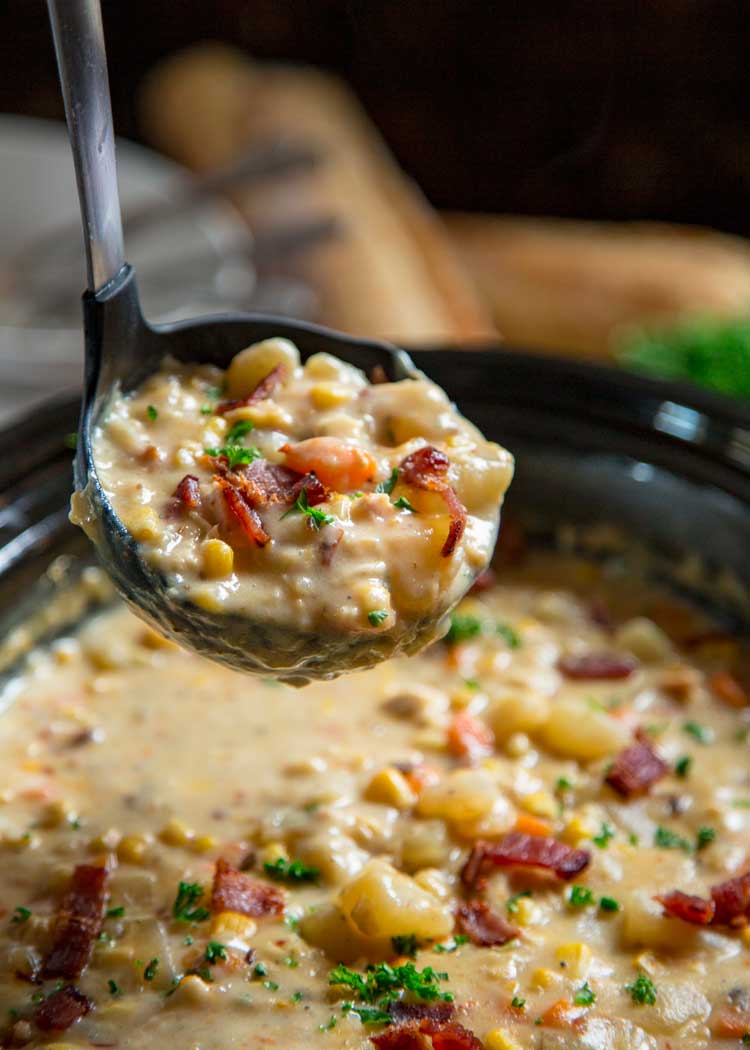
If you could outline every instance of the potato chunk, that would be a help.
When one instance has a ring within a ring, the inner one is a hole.
[[[361,873],[342,889],[338,900],[339,908],[356,934],[367,938],[380,939],[412,934],[421,940],[438,940],[447,936],[452,930],[454,921],[450,910],[417,884],[411,877],[400,872],[386,861],[375,859],[368,863]]]

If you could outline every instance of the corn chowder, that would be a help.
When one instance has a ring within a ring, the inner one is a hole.
[[[493,549],[502,499],[513,472],[512,456],[481,436],[427,377],[371,384],[361,371],[327,354],[315,354],[302,366],[297,349],[287,341],[274,338],[240,352],[224,373],[214,367],[168,363],[133,393],[115,397],[93,439],[98,478],[117,515],[179,598],[211,613],[231,614],[309,635],[314,654],[301,671],[314,678],[373,663],[398,651],[414,652],[445,630],[445,615],[488,562]],[[76,495],[73,519],[91,527],[85,494]],[[362,641],[353,657],[352,636]]]
[[[408,1050],[655,1050],[742,1047],[750,1038],[750,781],[747,677],[737,642],[659,592],[649,592],[603,569],[535,555],[495,584],[485,575],[453,615],[449,636],[427,653],[300,691],[232,672],[179,649],[121,609],[105,612],[37,656],[7,691],[0,731],[0,762],[5,772],[0,810],[0,1017],[2,1045],[211,1050],[253,1047]]]

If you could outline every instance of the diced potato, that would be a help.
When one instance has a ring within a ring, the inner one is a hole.
[[[413,934],[420,940],[438,940],[447,936],[452,931],[454,922],[450,909],[439,902],[434,895],[419,887],[411,877],[400,872],[384,860],[374,859],[341,891],[338,902],[342,913],[356,934],[369,939],[391,938],[395,936]]]
[[[647,663],[657,662],[671,658],[674,654],[671,641],[664,631],[650,619],[643,617],[636,617],[621,625],[615,635],[615,640],[618,646],[627,650],[640,660]]]
[[[361,371],[328,353],[317,353],[309,357],[305,363],[304,370],[308,377],[315,380],[337,382],[347,386],[358,388],[365,386],[366,382],[364,375]]]
[[[459,498],[463,504],[474,512],[490,506],[494,508],[500,502],[512,479],[514,468],[514,461],[512,455],[504,449],[480,441],[477,450],[472,450],[470,464],[463,464],[455,486]]]
[[[365,789],[365,798],[373,802],[385,804],[401,810],[411,808],[416,800],[416,796],[405,777],[399,770],[393,767],[386,767],[375,774]]]
[[[488,710],[487,719],[493,730],[498,741],[506,741],[513,735],[519,733],[532,733],[545,723],[549,716],[551,707],[550,698],[535,691],[520,690],[500,696],[492,702]]]
[[[410,873],[425,868],[441,868],[446,862],[451,852],[451,845],[444,822],[438,820],[411,821],[404,831],[401,858],[401,865]]]
[[[300,363],[299,353],[295,346],[287,340],[279,338],[272,338],[251,346],[241,351],[232,359],[226,374],[227,391],[230,398],[241,398],[249,395],[268,374],[279,365],[284,366],[288,381]]]
[[[419,815],[430,818],[438,818],[453,823],[458,823],[478,820],[490,813],[498,796],[498,792],[493,778],[483,770],[459,769],[449,773],[437,783],[426,787],[420,796],[416,808]]]
[[[670,950],[688,947],[695,944],[697,939],[697,929],[681,921],[664,917],[662,906],[654,900],[652,892],[638,888],[621,900],[623,908],[622,937],[625,945],[631,947],[645,947],[660,950]]]
[[[310,389],[310,397],[315,408],[322,411],[339,407],[351,399],[352,395],[352,390],[343,385],[332,382],[321,382],[313,385]]]
[[[213,988],[199,976],[195,974],[189,974],[182,977],[176,988],[166,1001],[168,1006],[191,1007],[205,1007],[209,1002]]]
[[[361,957],[381,958],[391,948],[388,939],[370,940],[357,935],[339,908],[332,904],[326,904],[304,915],[300,920],[299,931],[304,940],[323,951],[332,961],[348,963]]]
[[[307,865],[317,868],[323,880],[327,883],[339,885],[360,872],[367,862],[370,855],[356,844],[349,836],[342,833],[338,828],[329,827],[294,841],[294,857]]]
[[[661,981],[658,986],[657,1002],[650,1008],[649,1026],[652,1031],[665,1035],[674,1035],[678,1037],[686,1035],[689,1028],[705,1022],[711,1012],[710,1002],[694,981],[668,982]]]
[[[540,790],[524,796],[521,800],[520,804],[524,810],[533,815],[541,818],[554,819],[557,815],[559,807],[557,802],[553,795],[548,791]]]
[[[550,750],[557,754],[585,761],[604,757],[620,750],[628,744],[630,737],[628,727],[621,721],[613,717],[607,712],[591,706],[581,699],[567,698],[556,701],[552,706],[550,716],[542,732],[543,741]]]
[[[445,872],[437,868],[424,868],[414,874],[414,880],[419,887],[441,900],[446,900],[450,896],[451,890],[449,878]]]

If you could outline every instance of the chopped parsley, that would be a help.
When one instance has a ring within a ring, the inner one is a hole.
[[[155,421],[158,417],[158,411],[155,406],[149,404],[147,407],[147,415],[150,421]]]
[[[392,1019],[390,1014],[376,1006],[368,1006],[345,1001],[342,1005],[342,1011],[344,1014],[353,1013],[358,1016],[361,1022],[367,1024],[372,1024],[391,1023]]]
[[[263,866],[266,874],[277,881],[296,882],[307,882],[316,881],[320,874],[319,869],[309,866],[298,860],[292,861],[282,857],[272,862],[266,861]]]
[[[619,911],[621,906],[619,902],[614,898],[606,896],[600,897],[599,906],[601,910],[610,913]]]
[[[377,610],[370,610],[368,613],[368,620],[372,626],[379,626],[388,618],[388,611],[383,609],[379,609]]]
[[[249,464],[261,457],[261,451],[256,447],[245,448],[244,446],[227,444],[219,448],[205,448],[204,451],[207,455],[214,457],[225,456],[228,461],[228,467],[233,470],[236,466]]]
[[[360,1007],[359,1003],[345,1004],[343,1008],[357,1013],[362,1021],[388,1023],[391,1019],[387,1011],[389,1004],[400,997],[399,993],[408,992],[418,999],[429,1002],[453,1002],[453,994],[440,991],[439,983],[448,978],[447,973],[439,972],[429,966],[420,971],[413,962],[397,966],[391,966],[386,963],[370,966],[363,975],[340,964],[329,972],[329,985],[348,988],[358,1000],[377,1012]]]
[[[576,908],[585,907],[594,903],[594,898],[592,890],[588,887],[578,885],[574,885],[571,889],[568,899],[571,906]]]
[[[203,404],[200,409],[200,413],[203,415],[209,415],[213,413],[213,406],[209,404]]]
[[[296,1003],[302,1001],[304,997],[304,993],[301,991],[295,991],[291,997],[291,1002]]]
[[[416,513],[416,510],[405,496],[401,496],[391,504],[398,509],[408,510],[411,513]]]
[[[21,924],[27,922],[30,917],[31,917],[32,913],[31,909],[23,906],[16,906],[12,917],[11,922],[15,924]]]
[[[253,972],[253,976],[258,978],[267,976],[267,968],[264,963],[260,962],[254,966]]]
[[[519,900],[523,898],[527,898],[532,896],[532,891],[527,889],[519,892],[511,896],[506,903],[506,908],[509,914],[517,914],[519,909],[518,904]]]
[[[451,614],[451,625],[444,639],[445,642],[450,645],[461,643],[477,636],[482,632],[482,622],[477,617],[470,615],[466,615],[455,612]]]
[[[463,934],[455,935],[452,943],[448,945],[436,944],[434,950],[439,953],[453,953],[461,946],[468,942],[468,936]]]
[[[501,636],[510,649],[518,649],[521,645],[521,638],[517,631],[512,627],[505,623],[497,623],[495,627],[495,633]]]
[[[205,954],[206,961],[210,964],[217,962],[217,960],[227,960],[227,951],[225,946],[219,942],[209,941],[206,947]]]
[[[144,980],[149,981],[147,982],[153,981],[157,973],[159,965],[159,958],[156,957],[151,959],[144,969]]]
[[[380,482],[376,485],[375,492],[390,495],[397,484],[399,472],[397,468],[393,468],[388,479]]]
[[[227,433],[226,438],[226,444],[231,445],[237,444],[245,435],[254,429],[254,424],[249,420],[239,420],[233,424]]]
[[[672,830],[661,825],[656,828],[654,835],[654,846],[666,849],[681,849],[687,852],[692,852],[692,846],[689,840],[688,840]]]
[[[283,965],[284,965],[290,968],[297,968],[300,964],[298,959],[295,956],[291,955],[283,958]]]
[[[700,743],[705,745],[711,743],[714,738],[714,731],[709,727],[704,726],[694,721],[686,721],[682,727],[684,732],[691,736]]]
[[[415,934],[409,934],[407,935],[397,935],[391,938],[391,943],[396,954],[415,958],[418,947],[418,940]]]
[[[526,1004],[526,999],[516,996],[514,996],[511,1002],[511,1006],[515,1009],[520,1010],[524,1009]]]
[[[114,979],[109,979],[107,983],[110,994],[115,997],[121,996],[123,994],[122,991],[117,983]]]
[[[557,779],[555,787],[556,792],[561,793],[575,789],[575,783],[565,777],[562,776]]]
[[[108,918],[120,918],[124,916],[125,912],[125,907],[121,905],[119,906],[115,906],[107,909],[105,915]]]
[[[632,985],[625,986],[625,991],[630,993],[633,1002],[643,1005],[652,1005],[656,1002],[657,994],[656,988],[651,979],[646,974],[640,973]]]
[[[200,884],[181,881],[173,904],[172,913],[174,918],[182,922],[195,923],[203,921],[209,918],[210,912],[206,907],[194,907],[203,896],[203,889]]]
[[[279,984],[271,980],[267,980],[263,982],[263,987],[270,991],[277,991],[279,988]]]
[[[597,847],[601,849],[607,848],[610,841],[615,835],[614,829],[606,822],[603,822],[599,834],[593,837],[592,840]]]
[[[282,517],[285,518],[296,512],[302,513],[308,517],[315,528],[319,530],[324,525],[331,525],[335,520],[333,516],[322,511],[315,507],[311,507],[308,502],[307,489],[303,487],[300,492],[296,501],[293,505]]]
[[[575,1005],[586,1006],[592,1005],[596,1000],[596,994],[591,988],[588,982],[584,982],[584,984],[579,988],[575,994],[573,1001]]]
[[[702,850],[715,841],[717,833],[715,828],[708,826],[703,826],[698,829],[696,836],[696,842],[695,846],[696,850]]]
[[[329,1021],[325,1024],[321,1024],[318,1026],[320,1031],[329,1031],[336,1027],[337,1019],[335,1015],[331,1015]]]
[[[676,761],[674,769],[675,775],[683,779],[688,777],[693,760],[692,757],[688,755],[683,755]]]

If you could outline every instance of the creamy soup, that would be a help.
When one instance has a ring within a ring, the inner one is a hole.
[[[362,372],[327,354],[315,354],[302,366],[295,346],[277,338],[248,348],[235,357],[227,370],[169,362],[132,394],[115,397],[94,439],[94,453],[99,479],[116,513],[137,541],[150,564],[164,574],[176,596],[212,613],[232,614],[310,635],[311,660],[301,670],[315,677],[373,663],[398,651],[415,651],[444,630],[444,615],[487,564],[493,550],[502,499],[512,475],[512,456],[488,441],[453,407],[442,390],[426,378],[372,384]],[[74,517],[95,529],[85,497],[77,496]],[[353,657],[352,636],[361,642]]]
[[[0,731],[0,763],[4,772],[0,811],[0,1012],[4,1045],[211,1050],[254,1047],[407,1050],[661,1050],[743,1046],[750,1031],[750,934],[748,696],[738,643],[667,597],[599,568],[539,556],[490,585],[486,577],[453,615],[449,637],[424,654],[301,690],[242,676],[176,648],[121,608],[106,612],[35,658],[8,690]],[[169,381],[178,402],[184,395],[179,376]]]

